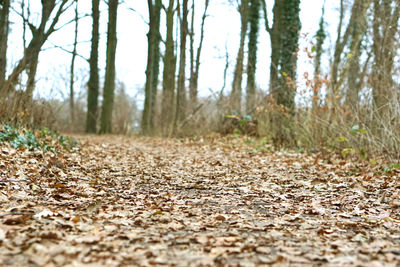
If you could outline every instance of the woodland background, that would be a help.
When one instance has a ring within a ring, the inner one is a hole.
[[[126,8],[126,1],[106,0],[107,14],[99,12],[101,1],[93,0],[90,15],[79,11],[82,1],[64,0],[32,1],[26,0],[2,0],[0,28],[0,118],[3,123],[33,127],[45,126],[62,131],[96,133],[140,134],[154,136],[196,136],[218,132],[222,134],[243,134],[259,136],[276,147],[295,147],[313,151],[327,148],[339,151],[344,158],[351,153],[373,162],[373,155],[384,155],[392,159],[400,156],[399,35],[400,6],[397,0],[341,0],[337,11],[323,10],[318,31],[307,37],[301,35],[300,0],[246,0],[226,1],[227,5],[234,6],[240,14],[240,35],[237,54],[233,60],[227,53],[220,60],[225,62],[223,88],[213,88],[208,96],[199,95],[199,79],[208,79],[201,75],[202,68],[203,42],[207,35],[204,26],[209,18],[208,10],[216,1],[167,0],[148,0],[148,14],[140,14],[149,25],[146,74],[146,81],[142,89],[144,97],[143,107],[129,93],[116,73],[115,56],[118,51],[117,32],[117,19],[122,6]],[[74,24],[74,37],[69,47],[49,46],[71,54],[71,63],[60,76],[64,85],[64,98],[35,97],[40,52],[48,48],[50,36],[61,33]],[[81,23],[89,18],[91,23],[90,58],[82,58],[78,50],[80,44],[77,38]],[[258,45],[260,31],[266,31],[270,38],[271,62],[268,69],[256,69],[259,52],[265,48]],[[14,55],[8,41],[14,33],[22,28],[24,55],[12,65],[7,64]],[[337,36],[332,47],[327,47],[326,42],[329,33],[325,20],[327,16],[337,16]],[[298,67],[299,53],[305,53],[314,67],[313,71],[301,73]],[[269,88],[258,87],[255,72],[269,74]],[[99,47],[106,44],[106,66],[104,72],[99,66]],[[108,25],[103,39],[99,26],[100,18],[107,16]],[[85,70],[75,69],[76,58],[89,62]],[[299,77],[306,80],[306,87],[298,86]],[[23,23],[16,23],[11,18],[19,15]],[[228,71],[231,64],[234,69],[231,80]],[[129,3],[134,14],[135,3]],[[298,46],[301,41],[308,43],[303,47]],[[133,35],[132,48],[136,49]],[[328,63],[321,58],[330,58]],[[202,9],[195,7],[201,3]]]

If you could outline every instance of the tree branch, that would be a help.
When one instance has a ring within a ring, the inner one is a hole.
[[[266,5],[266,1],[264,0],[262,0],[263,11],[264,13],[265,27],[267,32],[270,33],[272,32],[272,30],[269,24],[267,9]]]

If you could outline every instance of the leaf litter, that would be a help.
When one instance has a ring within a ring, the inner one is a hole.
[[[400,186],[398,173],[382,174],[361,163],[333,159],[325,160],[319,156],[289,152],[253,153],[241,139],[208,138],[203,140],[111,137],[107,136],[81,136],[81,149],[64,153],[42,152],[19,149],[3,144],[0,151],[0,265],[7,266],[271,266],[397,266],[400,261]],[[348,174],[356,164],[360,172]]]

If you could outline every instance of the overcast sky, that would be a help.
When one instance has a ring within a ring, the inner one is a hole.
[[[200,71],[199,84],[200,96],[210,95],[210,90],[219,92],[223,83],[223,74],[225,62],[225,46],[227,46],[230,62],[226,92],[229,92],[232,79],[232,75],[239,42],[240,18],[235,5],[230,5],[227,0],[210,0],[210,4],[205,29],[205,36]],[[147,59],[147,37],[148,27],[146,23],[148,19],[147,0],[125,1],[119,8],[117,29],[118,34],[117,59],[116,63],[117,73],[117,79],[125,84],[129,94],[133,96],[138,95],[139,103],[143,97],[141,93],[145,80],[145,71]],[[71,55],[59,49],[50,49],[55,45],[64,47],[72,51],[74,24],[70,24],[53,34],[41,53],[37,79],[37,93],[43,96],[68,97],[68,87],[69,67]],[[317,29],[324,0],[301,0],[302,37],[300,45],[301,50],[307,47],[311,48],[311,42]],[[264,91],[268,90],[270,51],[269,37],[265,30],[264,22],[262,19],[258,44],[257,84]],[[10,67],[16,64],[22,54],[22,22],[15,13],[11,15],[12,22],[9,43]],[[89,59],[92,20],[89,16],[81,20],[79,26],[79,42],[78,53],[84,57]],[[330,34],[326,43],[326,48],[329,48],[336,37],[336,24],[338,13],[337,6],[338,0],[326,0],[326,25]],[[101,76],[104,76],[107,18],[107,6],[101,0],[101,35],[100,58]],[[83,87],[88,78],[88,64],[84,59],[78,58],[76,63],[77,73],[77,89],[87,90]],[[312,62],[301,52],[299,59],[299,70],[298,75],[300,86],[302,82],[302,76],[305,71],[312,71]],[[78,2],[80,12],[89,14],[91,10],[91,1],[82,0]],[[40,0],[31,0],[33,10],[32,19],[37,20],[40,15]],[[196,18],[199,26],[203,10],[204,0],[196,0]],[[74,13],[72,9],[60,20],[60,25],[73,18]],[[273,5],[273,1],[267,1],[270,21],[272,17],[271,12]],[[15,8],[18,8],[16,0]]]

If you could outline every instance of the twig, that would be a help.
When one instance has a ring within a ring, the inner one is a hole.
[[[33,215],[36,213],[32,212],[8,212],[6,213],[0,214],[0,218],[10,215]]]
[[[19,180],[15,179],[7,179],[3,180],[0,180],[0,182],[30,182],[30,180],[24,179]]]
[[[178,129],[180,129],[184,127],[191,119],[202,107],[205,104],[203,103],[202,103],[196,107],[193,111],[191,115],[190,115],[179,125]]]

